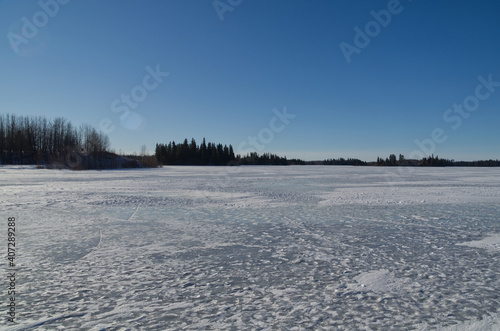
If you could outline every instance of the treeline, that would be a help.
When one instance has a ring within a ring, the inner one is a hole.
[[[20,116],[8,114],[0,114],[0,164],[20,164],[24,165],[35,164],[50,168],[95,169],[141,167],[140,163],[134,160],[118,156],[108,151],[110,144],[108,136],[86,124],[76,127],[64,118],[59,117],[51,120],[41,116]]]
[[[254,152],[244,155],[235,155],[232,145],[225,145],[207,142],[204,137],[202,142],[199,146],[193,137],[190,142],[186,139],[178,144],[173,141],[166,144],[156,144],[155,154],[151,156],[146,155],[125,157],[109,152],[110,144],[109,138],[101,132],[86,124],[76,127],[64,118],[59,117],[51,120],[41,116],[20,116],[8,114],[4,115],[0,114],[0,164],[28,164],[53,165],[75,169],[93,169],[116,168],[167,165],[341,165],[364,166],[429,166],[433,167],[460,166],[496,167],[500,166],[500,160],[460,161],[440,158],[433,155],[418,160],[414,159],[407,159],[401,154],[397,157],[394,153],[386,158],[377,157],[377,162],[365,162],[355,158],[328,159],[321,161],[305,161],[298,159],[290,159],[269,153],[259,154]]]
[[[206,142],[204,137],[202,144],[198,146],[194,138],[192,138],[190,144],[186,138],[183,143],[178,144],[173,141],[166,144],[156,144],[155,153],[158,163],[166,165],[226,165],[236,159],[232,145],[225,145]]]
[[[397,159],[396,155],[392,154],[387,158],[385,159],[378,157],[375,165],[380,166],[413,166],[436,167],[456,166],[471,167],[496,167],[500,166],[500,160],[490,160],[468,161],[457,161],[450,159],[444,159],[437,156],[432,155],[428,157],[425,157],[420,160],[412,159],[406,159],[401,153]]]
[[[187,138],[181,143],[177,143],[173,140],[167,144],[156,144],[155,153],[156,158],[159,164],[164,165],[283,165],[296,164],[293,162],[304,162],[299,160],[289,160],[285,157],[281,157],[274,154],[266,153],[260,155],[254,152],[248,154],[244,156],[239,155],[235,155],[232,145],[225,145],[209,142],[207,143],[205,137],[199,146],[193,137],[189,143]]]
[[[406,160],[404,156],[405,155],[399,154],[399,159],[398,157],[397,159],[395,154],[390,154],[389,158],[384,159],[379,157],[377,157],[376,165],[379,166],[399,166],[418,165],[416,160]]]
[[[199,146],[193,137],[190,142],[186,139],[181,143],[176,143],[172,141],[167,144],[156,144],[155,154],[156,160],[159,165],[336,165],[359,166],[421,166],[434,167],[457,166],[476,166],[487,167],[500,166],[500,160],[466,161],[458,161],[440,158],[433,155],[425,157],[420,160],[412,159],[407,159],[401,154],[397,156],[393,154],[386,158],[377,157],[376,162],[366,162],[356,158],[349,158],[327,159],[320,161],[306,161],[298,159],[290,159],[269,153],[259,154],[255,152],[249,153],[243,156],[239,155],[235,155],[232,145],[226,145],[211,143],[206,143],[205,137]],[[150,161],[152,167],[157,163]]]
[[[94,154],[102,153],[106,152],[109,147],[109,138],[104,134],[85,124],[78,128],[73,126],[72,123],[61,117],[51,120],[41,116],[19,116],[7,114],[0,116],[0,162],[4,164],[33,164],[50,163],[56,161],[61,161],[67,154],[83,151]]]
[[[500,160],[495,160],[489,159],[491,160],[487,160],[467,161],[454,161],[453,166],[477,167],[496,167],[500,166]]]
[[[288,165],[290,164],[286,157],[281,157],[274,154],[266,153],[260,155],[256,152],[252,152],[242,157],[239,155],[236,156],[235,164],[240,165]]]
[[[347,159],[341,158],[337,159],[327,159],[321,162],[322,165],[343,165],[362,166],[367,165],[367,163],[358,159],[354,158],[349,158]]]

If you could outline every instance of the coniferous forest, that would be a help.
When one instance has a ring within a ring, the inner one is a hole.
[[[197,145],[195,140],[192,138],[190,144],[186,138],[183,142],[178,144],[173,141],[166,144],[156,144],[155,155],[158,161],[163,164],[174,165],[225,165],[236,160],[232,145],[230,146],[212,143],[210,142],[207,144],[204,138],[201,145]]]
[[[155,150],[155,155],[159,163],[165,165],[285,165],[294,164],[293,162],[299,160],[289,160],[285,157],[281,157],[274,154],[266,153],[260,155],[254,152],[243,156],[235,155],[232,145],[223,145],[219,143],[206,142],[205,137],[200,145],[197,144],[193,137],[190,142],[185,138],[182,144],[172,141],[167,144],[157,144]]]
[[[255,152],[250,153],[244,156],[239,155],[235,155],[232,145],[226,145],[211,143],[206,143],[205,137],[199,146],[193,137],[190,142],[185,138],[182,144],[172,141],[167,144],[156,144],[155,155],[158,163],[162,165],[270,165],[339,165],[362,166],[428,166],[432,167],[455,166],[479,166],[483,167],[500,166],[500,160],[466,161],[459,161],[443,159],[433,155],[417,160],[406,159],[401,153],[398,159],[395,154],[391,154],[388,158],[385,159],[378,157],[376,162],[366,162],[356,158],[348,158],[328,159],[321,161],[305,161],[298,159],[290,159],[269,153],[259,154]]]
[[[305,161],[298,159],[290,159],[269,153],[260,154],[253,152],[246,155],[236,155],[232,145],[223,145],[219,143],[206,142],[205,137],[201,144],[197,144],[194,138],[189,141],[185,139],[181,144],[172,141],[167,144],[156,144],[155,153],[152,157],[146,155],[121,157],[109,151],[110,143],[108,136],[86,124],[76,127],[69,121],[61,117],[51,120],[41,116],[19,116],[6,114],[0,116],[0,164],[34,164],[69,168],[74,169],[102,169],[106,168],[153,167],[160,165],[314,165],[394,166],[429,166],[433,167],[456,166],[472,166],[487,167],[500,166],[500,160],[458,161],[440,158],[433,155],[417,160],[406,159],[401,153],[398,158],[394,153],[387,158],[378,157],[376,162],[367,162],[354,158],[347,158],[329,159],[321,161]]]
[[[411,159],[407,159],[400,153],[398,159],[395,154],[391,154],[388,158],[385,159],[378,157],[376,163],[369,165],[384,166],[413,166],[436,167],[448,167],[452,166],[471,167],[496,167],[500,166],[500,160],[493,160],[463,161],[457,161],[450,159],[439,158],[439,156],[435,156],[432,154],[431,156],[425,157],[419,160]]]

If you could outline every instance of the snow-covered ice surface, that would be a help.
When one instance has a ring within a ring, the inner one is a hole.
[[[316,166],[291,166],[287,167],[166,167],[158,169],[87,171],[44,170],[31,167],[0,167],[0,202],[2,218],[15,217],[17,238],[17,326],[9,326],[4,304],[0,328],[55,330],[59,329],[120,330],[146,329],[277,330],[499,330],[500,290],[500,168],[414,168],[400,171],[396,168]],[[7,297],[5,279],[1,295],[3,303]]]

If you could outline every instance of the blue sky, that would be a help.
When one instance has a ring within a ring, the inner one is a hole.
[[[372,160],[391,153],[418,156],[432,153],[458,160],[500,158],[500,19],[500,1],[452,1],[400,0],[380,1],[202,0],[129,1],[67,0],[18,1],[0,0],[0,92],[0,112],[24,115],[45,115],[50,118],[63,116],[75,124],[88,123],[107,132],[115,151],[138,152],[144,143],[151,153],[156,143],[194,137],[199,143],[204,136],[209,141],[231,144],[241,151],[269,152],[308,160],[344,157]]]

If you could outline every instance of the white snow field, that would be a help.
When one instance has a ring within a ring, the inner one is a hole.
[[[91,171],[44,170],[31,167],[0,167],[0,215],[3,220],[4,271],[7,267],[7,217],[16,217],[17,274],[16,279],[16,325],[7,321],[7,277],[0,278],[2,302],[0,328],[10,330],[56,330],[60,329],[109,330],[500,330],[500,168],[408,168],[320,166],[258,167],[166,167],[158,169]]]

